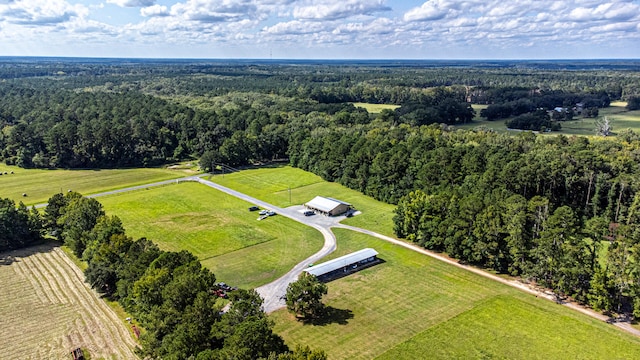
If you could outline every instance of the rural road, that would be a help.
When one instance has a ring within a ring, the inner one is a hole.
[[[281,208],[212,182],[201,178],[195,178],[194,180],[200,183],[241,199],[248,202],[263,208],[275,211],[279,216],[283,216],[312,227],[320,231],[324,238],[324,246],[317,252],[296,265],[291,270],[281,277],[268,284],[256,288],[256,290],[264,300],[264,311],[268,313],[272,312],[286,306],[284,299],[288,285],[292,282],[296,281],[299,275],[309,264],[314,263],[332,252],[336,249],[336,239],[330,228],[333,223],[332,221],[321,221],[328,218],[317,216],[307,217],[302,214],[300,206],[296,206],[287,208]]]
[[[133,191],[146,189],[151,187],[155,187],[167,185],[187,181],[198,181],[194,180],[202,176],[206,176],[209,174],[202,174],[198,175],[180,178],[167,180],[146,184],[129,187],[108,191],[87,195],[84,197],[90,198],[94,198],[111,195]],[[47,203],[40,203],[33,206],[37,209],[43,208],[47,206]]]
[[[461,264],[455,260],[412,244],[368,230],[339,223],[345,216],[329,217],[318,215],[307,217],[302,214],[303,206],[294,206],[286,208],[281,208],[202,178],[211,174],[201,174],[199,175],[163,181],[94,194],[86,196],[93,198],[188,181],[197,182],[228,194],[258,206],[275,211],[279,216],[283,216],[312,227],[320,231],[324,238],[324,245],[319,251],[299,263],[283,276],[266,285],[260,286],[256,290],[264,299],[264,311],[269,313],[286,306],[284,299],[288,285],[293,282],[308,264],[315,263],[336,249],[336,238],[330,228],[336,227],[363,233],[423,254],[482,276],[529,293],[556,302],[554,295],[542,289],[534,288],[517,280],[508,280],[471,266]],[[640,330],[636,329],[627,321],[617,321],[611,322],[611,318],[575,303],[569,302],[564,302],[560,304],[602,321],[609,322],[621,329],[636,336],[640,337]],[[47,203],[35,205],[37,209],[45,207]]]
[[[312,227],[320,231],[324,238],[324,245],[320,250],[298,264],[283,276],[268,284],[261,286],[255,290],[265,299],[263,306],[266,313],[272,312],[285,306],[284,298],[288,285],[297,279],[302,270],[310,264],[316,262],[336,249],[336,239],[330,228],[337,221],[331,218],[317,216],[311,217],[306,217],[300,212],[301,207],[280,208],[268,203],[202,178],[211,174],[201,174],[197,175],[140,185],[88,195],[85,197],[94,198],[150,188],[183,182],[197,182],[261,207],[275,211],[280,216],[286,217]],[[35,205],[36,209],[46,207],[47,203]]]

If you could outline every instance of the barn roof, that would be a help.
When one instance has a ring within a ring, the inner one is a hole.
[[[311,274],[316,276],[320,276],[342,268],[344,267],[358,262],[378,255],[377,251],[371,248],[366,248],[361,250],[351,253],[329,261],[307,268],[302,271],[304,271]]]
[[[317,196],[310,201],[306,203],[306,206],[312,208],[325,212],[329,212],[334,209],[338,206],[342,204],[350,206],[351,204],[338,200],[332,198]]]

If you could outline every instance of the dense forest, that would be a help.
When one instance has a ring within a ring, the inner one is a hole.
[[[397,235],[430,249],[443,252],[462,261],[533,281],[554,291],[559,298],[570,296],[599,310],[640,315],[640,203],[639,184],[640,136],[632,131],[618,131],[615,137],[542,136],[531,132],[499,133],[480,127],[465,131],[455,126],[474,122],[473,103],[487,106],[479,115],[490,121],[506,121],[511,128],[557,132],[565,121],[578,117],[594,118],[613,101],[626,100],[629,111],[640,107],[640,65],[636,62],[587,63],[581,62],[427,63],[413,62],[397,63],[179,62],[39,62],[37,67],[27,60],[0,61],[0,160],[24,167],[111,167],[159,165],[178,160],[198,158],[202,167],[209,170],[218,164],[240,166],[286,159],[290,164],[397,206],[394,229]],[[97,287],[127,301],[131,289],[111,283]],[[352,104],[356,102],[397,105],[375,115]],[[78,255],[100,253],[92,240]],[[19,207],[15,215],[29,225],[29,211]],[[82,243],[84,237],[67,233],[68,241]],[[149,281],[163,270],[154,268]],[[153,315],[147,324],[154,334]],[[166,299],[160,295],[154,300],[161,304]],[[178,266],[193,266],[188,259]],[[122,239],[129,247],[136,242]]]

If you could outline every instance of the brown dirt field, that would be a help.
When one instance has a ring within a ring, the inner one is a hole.
[[[0,253],[0,320],[0,359],[63,359],[70,358],[69,352],[77,346],[87,350],[93,359],[137,359],[133,351],[137,344],[126,325],[102,299],[83,281],[84,277],[81,270],[77,268],[60,248],[49,245],[42,245],[10,252]]]

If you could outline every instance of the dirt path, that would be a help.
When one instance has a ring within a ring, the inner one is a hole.
[[[0,318],[3,324],[0,328],[0,347],[3,351],[0,357],[10,359],[61,359],[69,357],[69,352],[77,346],[88,350],[92,358],[104,358],[133,359],[137,358],[133,351],[137,344],[126,326],[106,303],[91,289],[84,282],[82,273],[63,251],[50,245],[41,245],[34,247],[0,254],[0,282],[4,288],[0,295]]]

